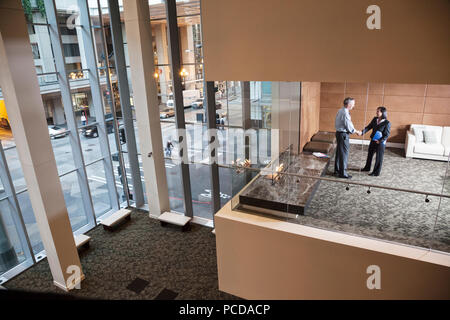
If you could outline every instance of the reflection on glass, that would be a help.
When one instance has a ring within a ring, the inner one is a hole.
[[[23,173],[20,161],[18,155],[17,150],[14,146],[14,148],[11,148],[4,151],[10,172],[11,177],[15,188],[17,192],[26,188],[26,182]]]
[[[85,162],[87,164],[99,159],[102,157],[99,140],[98,136],[99,136],[98,126],[96,125],[86,127],[81,130],[80,137],[81,147]]]
[[[33,253],[36,254],[45,249],[42,242],[37,224],[31,204],[29,196],[28,191],[16,195],[18,200],[22,214],[22,215],[33,250]]]
[[[83,201],[81,197],[80,186],[79,188],[77,173],[73,172],[60,178],[62,189],[72,228],[72,231],[75,231],[89,223],[83,205]]]
[[[199,217],[209,219],[213,219],[212,213],[211,200],[212,202],[211,184],[210,179],[205,179],[205,177],[208,177],[210,173],[210,169],[208,165],[198,164],[191,164],[189,166],[191,186],[192,201],[193,207],[193,215]]]
[[[52,137],[51,140],[52,145],[58,170],[58,174],[60,175],[76,168],[75,167],[71,146],[69,140],[69,132],[66,133],[68,134],[57,136]],[[50,126],[53,130],[57,130],[63,127],[54,126]]]
[[[0,261],[0,275],[5,272],[22,262],[26,259],[25,254],[25,250],[22,246],[17,229],[18,226],[16,226],[12,217],[12,211],[10,205],[9,200],[5,199],[0,201],[0,254],[2,258]]]
[[[181,169],[180,165],[170,159],[166,159],[165,164],[167,180],[169,194],[170,206],[171,211],[175,211],[181,213],[185,212],[184,208],[183,195],[183,187],[181,179]]]
[[[439,201],[438,207],[439,209],[437,213],[435,222],[433,228],[433,232],[431,244],[431,248],[437,250],[448,252],[450,252],[450,210],[450,154],[447,163],[447,167],[445,173],[442,177],[442,196]]]
[[[95,212],[97,218],[109,211],[112,207],[111,202],[104,171],[104,167],[102,161],[100,161],[88,166],[86,166],[86,170],[88,179]]]

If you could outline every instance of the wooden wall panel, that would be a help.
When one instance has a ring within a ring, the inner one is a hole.
[[[385,85],[384,92],[385,95],[396,96],[413,96],[420,97],[425,95],[425,91],[426,85],[424,84],[391,84],[389,83]]]
[[[374,116],[378,106],[383,105],[388,109],[388,117],[392,124],[391,135],[388,141],[390,142],[405,143],[406,132],[411,124],[424,124],[444,126],[450,126],[450,85],[401,84],[391,84],[369,83],[369,94],[366,108],[366,101],[367,95],[363,93],[365,87],[367,93],[367,83],[322,83],[321,88],[320,131],[334,131],[334,121],[337,110],[343,105],[339,99],[350,96],[356,99],[356,106],[351,112],[352,119],[356,128],[360,130],[362,126],[367,125]],[[362,139],[353,134],[352,139]]]
[[[425,108],[424,113],[427,114],[445,114],[450,115],[450,98],[443,98],[427,97],[425,103]]]
[[[321,84],[321,92],[334,93],[344,93],[345,91],[345,83],[325,82]]]
[[[335,130],[335,120],[336,114],[338,109],[322,108],[321,106],[320,111],[320,131],[325,131],[334,132]]]
[[[320,94],[321,86],[320,82],[302,82],[301,89],[301,114],[300,137],[300,150],[302,150],[305,144],[310,141],[312,136],[319,131],[320,123],[320,100],[321,96]]]
[[[433,125],[440,126],[449,126],[450,128],[450,115],[446,115],[428,114],[424,114],[423,117],[423,124]]]
[[[424,96],[419,97],[411,96],[396,96],[384,95],[384,103],[385,107],[389,110],[400,111],[411,113],[423,113],[424,104],[425,100]]]
[[[443,97],[450,98],[450,86],[448,85],[428,85],[426,92],[426,95],[430,97]]]
[[[384,93],[384,83],[370,83],[369,86],[369,94],[378,94],[383,95]]]
[[[321,107],[326,108],[339,109],[342,105],[345,97],[343,93],[327,93],[321,92],[321,97],[320,99],[321,103]]]
[[[360,94],[367,95],[368,85],[367,83],[347,83],[345,87],[345,94],[349,95]]]

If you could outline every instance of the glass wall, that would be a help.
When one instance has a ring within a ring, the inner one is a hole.
[[[102,21],[97,1],[88,1],[84,7],[76,0],[55,0],[57,17],[53,22],[45,11],[34,8],[26,17],[31,46],[44,109],[48,124],[50,137],[73,232],[76,234],[84,232],[96,226],[98,220],[118,209],[120,200],[123,206],[127,206],[122,180],[116,154],[118,150],[115,130],[120,124],[120,110],[117,119],[113,113],[115,102],[118,98],[114,62],[109,55],[111,44],[108,19]],[[4,281],[33,263],[45,257],[45,253],[31,205],[2,95],[0,90],[0,136],[6,167],[1,168],[0,200],[2,244],[7,251],[12,245],[18,258],[4,263],[0,269],[0,281]],[[56,63],[62,57],[63,67],[58,69]],[[56,28],[61,36],[52,37],[50,30],[55,33]],[[63,81],[57,74],[67,74],[67,79]],[[80,17],[89,17],[86,12],[90,13],[90,19],[86,20]],[[81,30],[92,30],[87,34]],[[11,183],[6,179],[9,175],[11,179]],[[92,63],[90,56],[95,58]]]
[[[449,146],[450,120],[448,116],[449,86],[357,83],[332,83],[256,82],[250,85],[250,118],[253,125],[270,124],[270,134],[251,128],[240,133],[229,132],[225,140],[227,147],[221,147],[231,154],[231,159],[222,163],[223,170],[231,170],[231,177],[226,177],[231,185],[234,208],[295,223],[446,252],[450,252],[449,193]],[[345,97],[351,97],[356,104],[347,111],[355,129],[346,126],[347,132],[336,134],[336,117],[345,112],[343,106]],[[245,123],[245,103],[239,109],[228,102],[229,123]],[[347,149],[348,161],[336,162]],[[228,89],[227,95],[235,100],[236,93]],[[221,181],[221,188],[226,189],[226,182]],[[347,162],[345,171],[339,167]]]

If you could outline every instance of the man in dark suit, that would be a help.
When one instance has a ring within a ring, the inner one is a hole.
[[[337,175],[341,178],[350,179],[353,177],[347,174],[347,168],[348,158],[350,146],[349,139],[349,135],[355,133],[359,135],[363,135],[360,131],[356,131],[351,120],[350,111],[354,108],[355,104],[355,98],[347,97],[344,101],[344,105],[338,112],[336,116],[335,123],[337,145],[335,159],[335,175]]]

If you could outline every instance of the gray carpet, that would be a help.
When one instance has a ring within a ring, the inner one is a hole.
[[[86,278],[81,284],[81,290],[72,290],[69,294],[76,297],[101,299],[236,299],[236,297],[219,291],[218,286],[215,241],[215,236],[211,233],[212,229],[193,224],[190,231],[184,232],[172,227],[162,228],[157,220],[149,218],[147,212],[137,211],[132,213],[132,219],[112,232],[105,231],[102,227],[98,227],[86,234],[92,237],[90,248],[80,252],[80,258]],[[65,293],[52,284],[52,278],[47,261],[44,260],[6,283],[4,287],[12,289],[56,293]]]
[[[430,202],[426,204],[424,195],[373,188],[367,193],[368,188],[360,186],[350,186],[350,190],[346,191],[346,179],[337,179],[344,183],[322,181],[304,216],[298,218],[295,222],[316,227],[335,230],[393,241],[416,246],[424,247],[446,252],[450,252],[450,199],[442,198],[437,216],[440,199],[436,197],[429,197]],[[447,162],[405,158],[403,149],[391,148],[386,149],[383,168],[380,176],[376,177],[368,176],[368,172],[359,172],[360,168],[364,167],[367,155],[367,146],[351,145],[351,150],[349,162],[349,174],[353,175],[352,181],[369,183],[378,185],[438,193],[442,191],[444,184],[444,194],[450,195],[450,171],[444,180],[447,166]],[[332,159],[326,177],[331,177],[334,170],[334,162]]]

